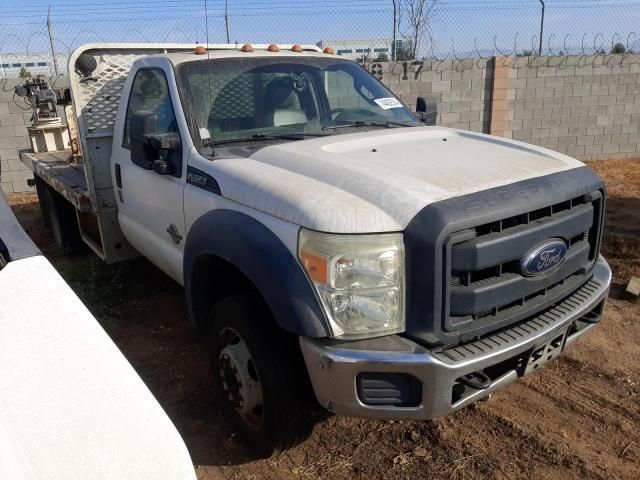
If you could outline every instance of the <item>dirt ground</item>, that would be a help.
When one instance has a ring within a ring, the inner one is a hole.
[[[252,460],[236,440],[228,423],[217,412],[212,399],[206,351],[189,324],[182,289],[144,259],[113,266],[104,265],[91,253],[69,258],[60,255],[42,224],[35,194],[10,196],[10,201],[23,226],[104,327],[158,399],[182,435],[191,454],[199,479],[369,479],[378,478],[445,479],[511,479],[522,478],[639,479],[640,471],[640,302],[625,297],[624,287],[632,275],[640,276],[640,161],[595,162],[592,166],[606,179],[610,195],[603,252],[614,269],[614,284],[602,324],[543,370],[512,385],[494,395],[490,401],[481,402],[440,420],[423,422],[388,422],[360,420],[330,416],[317,424],[309,441],[273,460]]]

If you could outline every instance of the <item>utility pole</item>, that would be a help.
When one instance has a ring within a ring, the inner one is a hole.
[[[231,43],[230,42],[229,30],[228,15],[228,0],[225,0],[225,20],[226,36],[227,44]]]
[[[543,0],[539,0],[542,6],[541,19],[540,31],[539,46],[539,56],[543,55],[542,54],[543,40],[544,25],[545,11],[545,4]]]
[[[393,34],[392,55],[392,59],[395,63],[396,59],[396,40],[397,18],[397,9],[396,0],[393,0]]]
[[[52,33],[51,14],[51,5],[49,5],[48,12],[47,22],[48,32],[50,43],[52,58],[54,67],[55,75],[59,75],[58,74],[57,62],[55,53],[54,42]]]

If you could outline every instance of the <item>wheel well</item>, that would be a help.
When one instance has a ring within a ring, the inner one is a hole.
[[[260,295],[256,287],[250,279],[232,263],[220,257],[212,255],[205,255],[198,258],[194,263],[192,270],[189,293],[192,304],[193,319],[197,327],[204,331],[206,327],[207,320],[212,306],[222,299],[240,293],[256,292]]]
[[[61,238],[55,238],[59,247],[63,249],[66,256],[67,255],[85,250],[85,245],[82,239],[75,207],[70,201],[48,184],[40,177],[34,173],[34,178],[43,222],[46,228],[53,233],[57,229]],[[55,218],[51,213],[55,211]]]

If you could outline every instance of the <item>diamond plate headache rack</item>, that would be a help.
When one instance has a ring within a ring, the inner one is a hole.
[[[86,137],[103,137],[112,135],[123,86],[133,63],[138,59],[149,55],[174,52],[192,52],[196,44],[118,44],[102,43],[100,44],[87,44],[75,50],[69,58],[69,73],[73,102],[78,122],[83,150],[87,151]],[[97,66],[88,79],[75,70],[76,59],[85,53],[95,57]]]

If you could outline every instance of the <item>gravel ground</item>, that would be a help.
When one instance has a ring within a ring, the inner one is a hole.
[[[640,276],[640,161],[611,161],[591,164],[606,180],[610,196],[607,208],[607,224],[603,252],[614,268],[614,283],[602,324],[541,371],[518,382],[495,394],[489,401],[479,403],[440,420],[421,422],[381,422],[330,416],[319,421],[307,442],[273,460],[253,460],[236,440],[228,423],[219,415],[212,397],[206,351],[188,322],[182,289],[144,259],[111,266],[103,265],[92,253],[63,258],[42,226],[35,194],[13,194],[9,198],[19,219],[41,249],[95,315],[156,396],[181,433],[191,453],[199,479],[299,479],[332,478],[527,479],[532,478],[639,479],[640,472],[640,302],[624,296],[624,287],[632,275]]]

